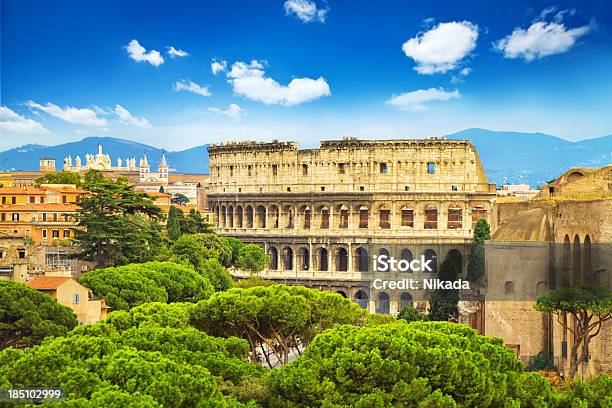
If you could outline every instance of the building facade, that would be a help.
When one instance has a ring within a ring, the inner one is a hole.
[[[495,185],[489,183],[475,148],[468,141],[433,138],[422,140],[362,140],[347,138],[337,141],[322,141],[319,149],[300,150],[295,142],[231,142],[209,146],[210,174],[208,206],[215,216],[218,233],[261,245],[271,258],[271,266],[261,275],[278,282],[298,284],[335,291],[371,310],[383,313],[393,313],[405,304],[427,300],[425,291],[388,291],[373,289],[372,282],[378,278],[391,279],[435,277],[437,264],[453,250],[464,277],[468,248],[475,222],[480,218],[490,219],[493,203],[496,196]],[[385,255],[407,260],[422,257],[433,261],[434,272],[375,272],[371,261],[374,255]]]

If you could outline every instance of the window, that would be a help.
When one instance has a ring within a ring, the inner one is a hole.
[[[385,229],[389,229],[390,227],[390,210],[386,209],[381,209],[380,212],[380,220],[379,227]]]
[[[325,191],[325,187],[323,186],[321,186],[321,191]]]
[[[12,221],[19,221],[19,214],[17,213],[13,213],[12,216]]]
[[[80,302],[80,294],[76,293],[74,293],[73,296],[73,303],[75,304],[79,304]]]
[[[308,176],[308,165],[306,164],[302,164],[302,175],[306,176],[307,174]]]
[[[229,166],[230,172],[230,176],[233,176],[234,174],[234,166]]]
[[[7,220],[6,219],[6,214],[4,213],[3,212],[0,216],[0,220],[3,221]]]
[[[57,213],[53,213],[53,221],[56,222],[58,221],[58,215]]]
[[[364,186],[361,186],[359,187],[360,191],[363,191],[361,192],[365,191],[365,187]]]
[[[349,214],[348,209],[344,208],[340,210],[340,219],[339,228],[342,229],[346,229],[348,228]]]
[[[369,210],[366,208],[361,208],[359,212],[359,228],[368,228],[368,226]]]
[[[458,191],[458,186],[456,185],[452,185],[451,187],[451,191]]]
[[[291,192],[291,187],[287,187],[287,192]]]
[[[63,237],[65,238],[69,238],[70,236],[70,230],[64,230],[63,233]]]
[[[25,249],[18,249],[18,258],[21,259],[25,259],[26,255],[26,253]]]
[[[329,211],[327,208],[323,208],[321,214],[321,224],[320,228],[323,229],[328,229],[329,227],[329,222],[330,216]]]
[[[507,294],[513,294],[514,292],[514,283],[511,281],[506,281],[504,285],[504,293]]]
[[[449,208],[448,212],[447,229],[461,229],[462,227],[462,210],[459,208]]]
[[[3,205],[6,204],[6,197],[3,196],[2,199],[2,203]]]
[[[409,191],[410,190],[409,186],[406,186],[404,187],[405,191]]]
[[[383,174],[387,174],[388,172],[388,168],[386,163],[380,163],[380,173]]]
[[[278,165],[274,164],[273,166],[272,164],[272,174],[273,176],[277,176],[278,172]]]
[[[42,231],[42,237],[43,239],[47,239],[47,231],[48,230],[44,229]]]
[[[43,222],[47,221],[47,213],[42,213],[42,220]]]
[[[338,170],[339,174],[345,174],[346,172],[345,163],[339,163],[338,166]]]
[[[59,230],[55,229],[53,230],[52,231],[52,238],[59,238],[60,234],[59,235]]]
[[[403,208],[401,212],[401,226],[414,227],[414,214],[412,209],[404,208]]]
[[[248,176],[252,176],[252,166],[250,165],[247,167],[248,171]]]
[[[67,203],[67,197],[66,195],[62,195],[62,199],[61,197],[62,203]]]
[[[0,259],[4,258],[4,251],[2,250],[0,250]]]
[[[45,203],[45,198],[44,197],[40,197],[40,202],[41,204]]]
[[[427,229],[437,229],[437,209],[433,206],[427,206],[425,209],[425,221],[424,228]]]
[[[472,228],[474,228],[478,220],[482,218],[486,220],[487,218],[487,211],[484,207],[478,206],[472,208]]]
[[[29,198],[29,202],[32,204],[35,203],[35,196],[30,196]]]
[[[14,195],[11,200],[12,204],[16,204],[16,198]]]
[[[427,173],[430,174],[434,174],[435,170],[435,164],[432,162],[428,162],[427,165]]]

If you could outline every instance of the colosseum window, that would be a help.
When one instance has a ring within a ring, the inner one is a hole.
[[[302,164],[302,175],[306,176],[307,174],[308,176],[308,165],[306,164]]]
[[[349,212],[347,208],[343,206],[340,210],[340,214],[339,227],[341,229],[347,229],[348,227],[349,216]]]
[[[341,174],[345,174],[346,172],[346,164],[344,163],[338,163],[338,173]]]
[[[390,227],[390,210],[387,208],[381,208],[379,214],[380,221],[379,222],[379,227],[383,229],[389,229]]]
[[[511,281],[506,281],[504,285],[504,293],[507,294],[513,294],[514,292],[514,283]]]
[[[424,212],[425,216],[425,220],[424,227],[426,229],[437,229],[438,227],[438,215],[437,210],[433,205],[432,207],[431,205],[426,207]]]
[[[380,163],[380,173],[383,174],[387,174],[388,172],[388,168],[386,163]]]
[[[304,211],[304,221],[303,228],[306,229],[310,229],[311,221],[311,211],[307,206]]]
[[[321,221],[320,228],[323,229],[328,229],[329,227],[330,214],[328,209],[325,206],[321,211]]]
[[[432,162],[428,162],[427,165],[427,173],[430,174],[434,174],[435,172],[435,164]]]
[[[250,164],[247,168],[248,172],[248,176],[252,176],[252,167]]]
[[[273,166],[272,164],[272,174],[273,176],[277,176],[278,172],[278,165],[274,164]]]
[[[414,213],[412,209],[405,207],[403,207],[401,211],[401,225],[403,226],[410,227],[414,227]]]
[[[367,207],[361,207],[359,213],[359,228],[368,228],[369,215],[369,211]]]
[[[233,176],[234,174],[234,166],[229,166],[230,172],[230,176]]]
[[[462,227],[462,210],[459,208],[449,208],[448,213],[447,229],[461,229]]]

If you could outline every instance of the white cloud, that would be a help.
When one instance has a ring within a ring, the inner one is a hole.
[[[50,134],[50,132],[41,124],[18,114],[9,108],[4,106],[0,106],[0,129],[4,132],[23,134]]]
[[[127,51],[130,58],[138,62],[147,62],[156,67],[164,63],[164,59],[161,55],[157,50],[152,50],[148,51],[143,47],[139,43],[136,39],[130,41],[128,45],[125,47]]]
[[[210,96],[212,95],[208,88],[209,87],[203,87],[194,82],[190,80],[181,80],[175,82],[174,86],[174,90],[178,92],[179,91],[185,91],[195,93],[202,96]]]
[[[245,97],[252,100],[259,101],[265,104],[279,104],[287,106],[291,106],[318,99],[331,94],[329,85],[322,76],[317,79],[305,78],[295,78],[286,86],[280,84],[273,79],[265,76],[262,63],[258,61],[254,60],[247,64],[241,61],[235,62],[227,74],[228,82],[232,85],[234,93]]]
[[[226,110],[223,110],[219,108],[214,107],[212,108],[207,108],[210,112],[222,114],[227,116],[233,119],[239,119],[241,114],[245,111],[238,105],[236,104],[231,103]]]
[[[426,104],[435,101],[447,101],[453,99],[460,98],[460,94],[458,90],[450,91],[446,91],[441,88],[431,88],[394,95],[385,103],[387,103],[403,110],[416,111],[422,111],[427,109]]]
[[[115,113],[118,117],[119,123],[124,124],[122,125],[132,126],[140,128],[149,128],[152,126],[147,119],[143,117],[139,119],[139,118],[135,117],[126,109],[120,105],[116,104],[115,107]]]
[[[451,22],[438,24],[430,30],[424,33],[420,33],[415,37],[408,40],[402,45],[402,49],[406,55],[414,60],[417,64],[414,68],[419,74],[426,74],[443,73],[455,69],[460,62],[472,52],[476,46],[478,35],[478,26],[468,21],[461,22]]]
[[[176,49],[172,46],[171,45],[168,49],[167,54],[171,56],[171,58],[179,57],[185,57],[190,55],[189,53],[181,49]]]
[[[325,23],[326,15],[330,8],[319,8],[315,2],[311,0],[287,0],[284,4],[286,15],[293,15],[304,23],[313,22],[318,22]]]
[[[25,104],[32,109],[37,109],[55,117],[70,123],[83,125],[100,127],[108,124],[106,120],[98,117],[95,111],[87,108],[76,108],[68,106],[61,108],[55,104],[49,103],[42,105],[34,102],[30,100]]]
[[[494,49],[499,52],[502,52],[505,58],[512,59],[522,58],[527,62],[546,57],[551,55],[565,53],[571,49],[579,38],[586,34],[592,29],[592,25],[587,25],[571,29],[566,27],[561,21],[562,17],[568,11],[560,11],[554,15],[555,22],[535,21],[528,29],[517,28],[509,35],[501,39],[493,44]],[[543,14],[544,17],[555,10]]]
[[[215,58],[215,59],[212,60],[211,65],[211,70],[213,74],[213,75],[217,75],[220,72],[222,72],[226,70],[227,66],[227,61],[223,60],[219,60]]]

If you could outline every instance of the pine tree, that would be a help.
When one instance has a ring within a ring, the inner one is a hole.
[[[166,228],[167,230],[168,238],[173,241],[177,240],[181,234],[181,220],[185,217],[182,211],[174,206],[171,206],[169,211],[167,223]]]

